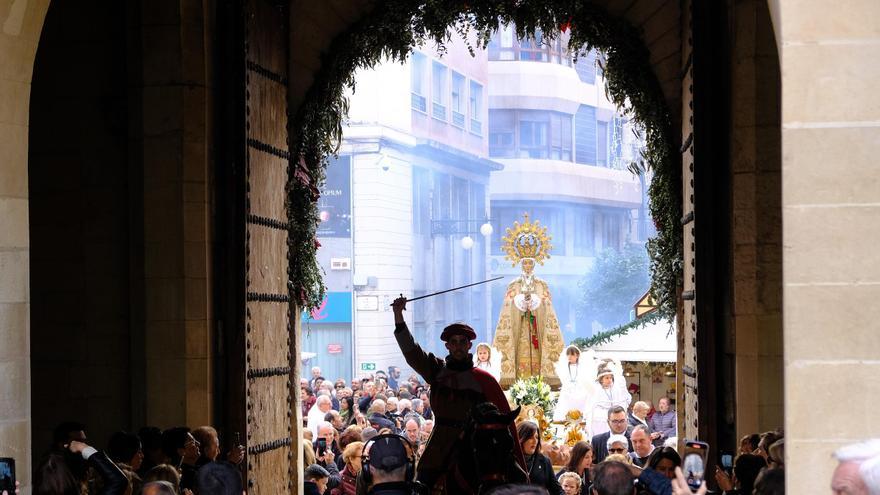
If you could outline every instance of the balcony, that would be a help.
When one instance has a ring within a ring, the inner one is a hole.
[[[436,119],[446,121],[446,108],[444,105],[434,102],[432,104],[432,116]]]
[[[416,110],[425,113],[427,112],[426,103],[426,98],[416,93],[411,93],[411,107]]]

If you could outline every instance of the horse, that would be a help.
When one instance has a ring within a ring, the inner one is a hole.
[[[453,462],[445,481],[445,493],[477,495],[484,493],[497,486],[512,483],[524,483],[529,478],[517,461],[516,444],[509,427],[520,411],[519,407],[509,413],[502,413],[492,402],[482,402],[472,408],[456,449]]]

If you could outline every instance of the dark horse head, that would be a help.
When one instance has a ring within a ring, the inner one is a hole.
[[[514,454],[515,441],[510,431],[510,426],[519,413],[519,408],[509,413],[502,413],[492,402],[484,402],[474,406],[470,412],[469,419],[459,443],[455,476],[447,479],[447,493],[464,493],[477,494],[484,493],[497,486],[509,483],[520,483],[527,481],[527,475],[518,465]]]

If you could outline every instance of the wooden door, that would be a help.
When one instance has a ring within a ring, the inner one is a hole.
[[[292,308],[288,280],[288,226],[285,195],[289,173],[288,104],[287,95],[289,39],[287,28],[289,20],[287,7],[265,0],[244,0],[245,28],[245,116],[246,124],[245,189],[246,229],[245,242],[246,288],[245,336],[247,484],[249,494],[278,494],[298,491],[297,471],[292,461],[299,458],[291,450],[300,444],[293,439],[299,433],[292,423],[300,418],[295,409],[295,396],[291,381],[294,358],[291,321]]]

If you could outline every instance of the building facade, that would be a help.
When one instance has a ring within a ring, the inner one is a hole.
[[[540,32],[531,40],[517,39],[513,26],[504,26],[495,33],[489,46],[489,158],[503,164],[503,169],[491,174],[490,202],[494,226],[490,275],[517,275],[519,270],[504,259],[500,241],[506,230],[526,213],[548,227],[553,246],[552,257],[535,272],[549,283],[565,341],[592,335],[594,328],[591,316],[578,310],[582,281],[598,253],[604,249],[620,250],[628,243],[643,244],[651,232],[646,226],[644,185],[626,167],[638,158],[641,140],[627,119],[606,97],[600,64],[594,51],[574,57],[567,50],[567,38],[565,34],[554,40],[544,40]],[[503,287],[497,287],[492,297],[493,313],[497,315],[503,300]]]

